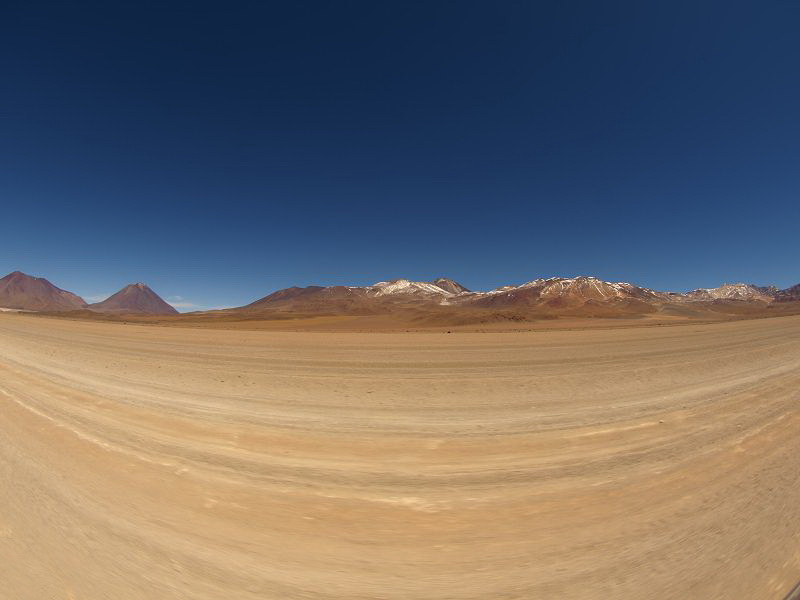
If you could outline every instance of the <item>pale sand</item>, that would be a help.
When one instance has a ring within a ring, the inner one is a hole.
[[[781,598],[800,580],[800,317],[673,327],[503,333],[305,333],[174,328],[59,320],[3,313],[0,322],[0,595],[11,600],[356,599]]]

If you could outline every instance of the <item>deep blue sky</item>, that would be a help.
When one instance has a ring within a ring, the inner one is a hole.
[[[364,284],[395,277],[427,279],[446,274],[477,290],[552,275],[590,274],[665,289],[682,290],[740,280],[786,286],[800,282],[797,235],[800,211],[800,1],[749,2],[329,2],[319,2],[20,2],[0,7],[0,272],[23,269],[85,296],[106,296],[130,281],[147,281],[162,295],[205,307],[239,305],[291,284]]]

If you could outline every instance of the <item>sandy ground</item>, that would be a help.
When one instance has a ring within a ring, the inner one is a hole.
[[[302,599],[357,599],[782,598],[800,578],[800,317],[669,327],[509,333],[305,333],[174,328],[72,321],[3,313],[0,320],[0,595],[11,600]]]
[[[691,318],[661,314],[611,318],[579,318],[564,316],[526,321],[506,320],[447,325],[416,322],[400,315],[343,315],[309,316],[288,315],[283,318],[244,318],[239,314],[219,318],[208,314],[188,313],[177,316],[123,315],[84,312],[78,313],[41,313],[42,317],[94,322],[124,323],[129,325],[144,324],[155,326],[201,328],[249,331],[282,331],[364,333],[428,332],[493,333],[553,330],[646,327],[654,327],[680,325],[691,325],[740,319],[737,315],[721,315],[705,318]],[[772,315],[762,311],[753,318],[770,318],[784,315]],[[800,314],[799,306],[794,314]]]

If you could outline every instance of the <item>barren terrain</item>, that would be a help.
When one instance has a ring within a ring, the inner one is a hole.
[[[0,326],[0,597],[16,600],[294,599],[479,600],[572,598],[781,599],[800,579],[800,316],[676,326],[595,328],[492,333],[304,332],[207,329],[71,320],[2,312]]]

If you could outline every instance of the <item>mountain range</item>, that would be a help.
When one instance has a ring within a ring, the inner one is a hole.
[[[556,277],[535,280],[519,285],[510,285],[483,292],[473,291],[450,279],[442,278],[429,282],[418,282],[402,279],[381,282],[368,286],[316,286],[287,288],[273,293],[242,308],[249,311],[286,306],[294,309],[352,305],[376,305],[380,302],[423,303],[428,304],[494,307],[537,306],[542,305],[560,307],[591,303],[625,302],[686,304],[695,302],[734,301],[770,303],[776,301],[800,300],[800,285],[783,290],[746,284],[725,284],[717,288],[697,289],[686,293],[662,292],[624,282],[607,282],[591,276],[579,276],[570,278]]]
[[[737,314],[783,303],[800,302],[800,284],[784,289],[739,283],[681,293],[657,291],[625,282],[608,282],[590,276],[539,278],[520,285],[503,286],[489,291],[473,291],[451,279],[439,278],[432,281],[390,280],[367,286],[323,286],[291,287],[274,292],[245,306],[214,313],[241,314],[247,318],[326,315],[365,315],[402,313],[418,321],[440,318],[446,314],[449,322],[510,319],[514,320],[558,316],[625,316],[658,313],[689,316],[709,311]],[[103,302],[89,304],[75,294],[58,288],[43,278],[30,276],[17,271],[0,279],[0,307],[46,312],[86,311],[117,314],[174,315],[178,312],[144,283],[130,284]]]
[[[386,314],[419,324],[463,324],[506,320],[523,321],[557,317],[618,317],[660,314],[669,317],[708,317],[763,313],[779,302],[800,301],[800,286],[781,290],[746,284],[725,284],[717,288],[698,289],[685,293],[662,292],[625,282],[607,282],[591,276],[539,278],[520,285],[503,286],[489,291],[473,291],[450,279],[442,278],[427,282],[419,282],[402,279],[380,282],[370,286],[316,286],[287,288],[269,295],[241,308],[229,311],[245,315],[249,318],[326,315],[367,315]]]

